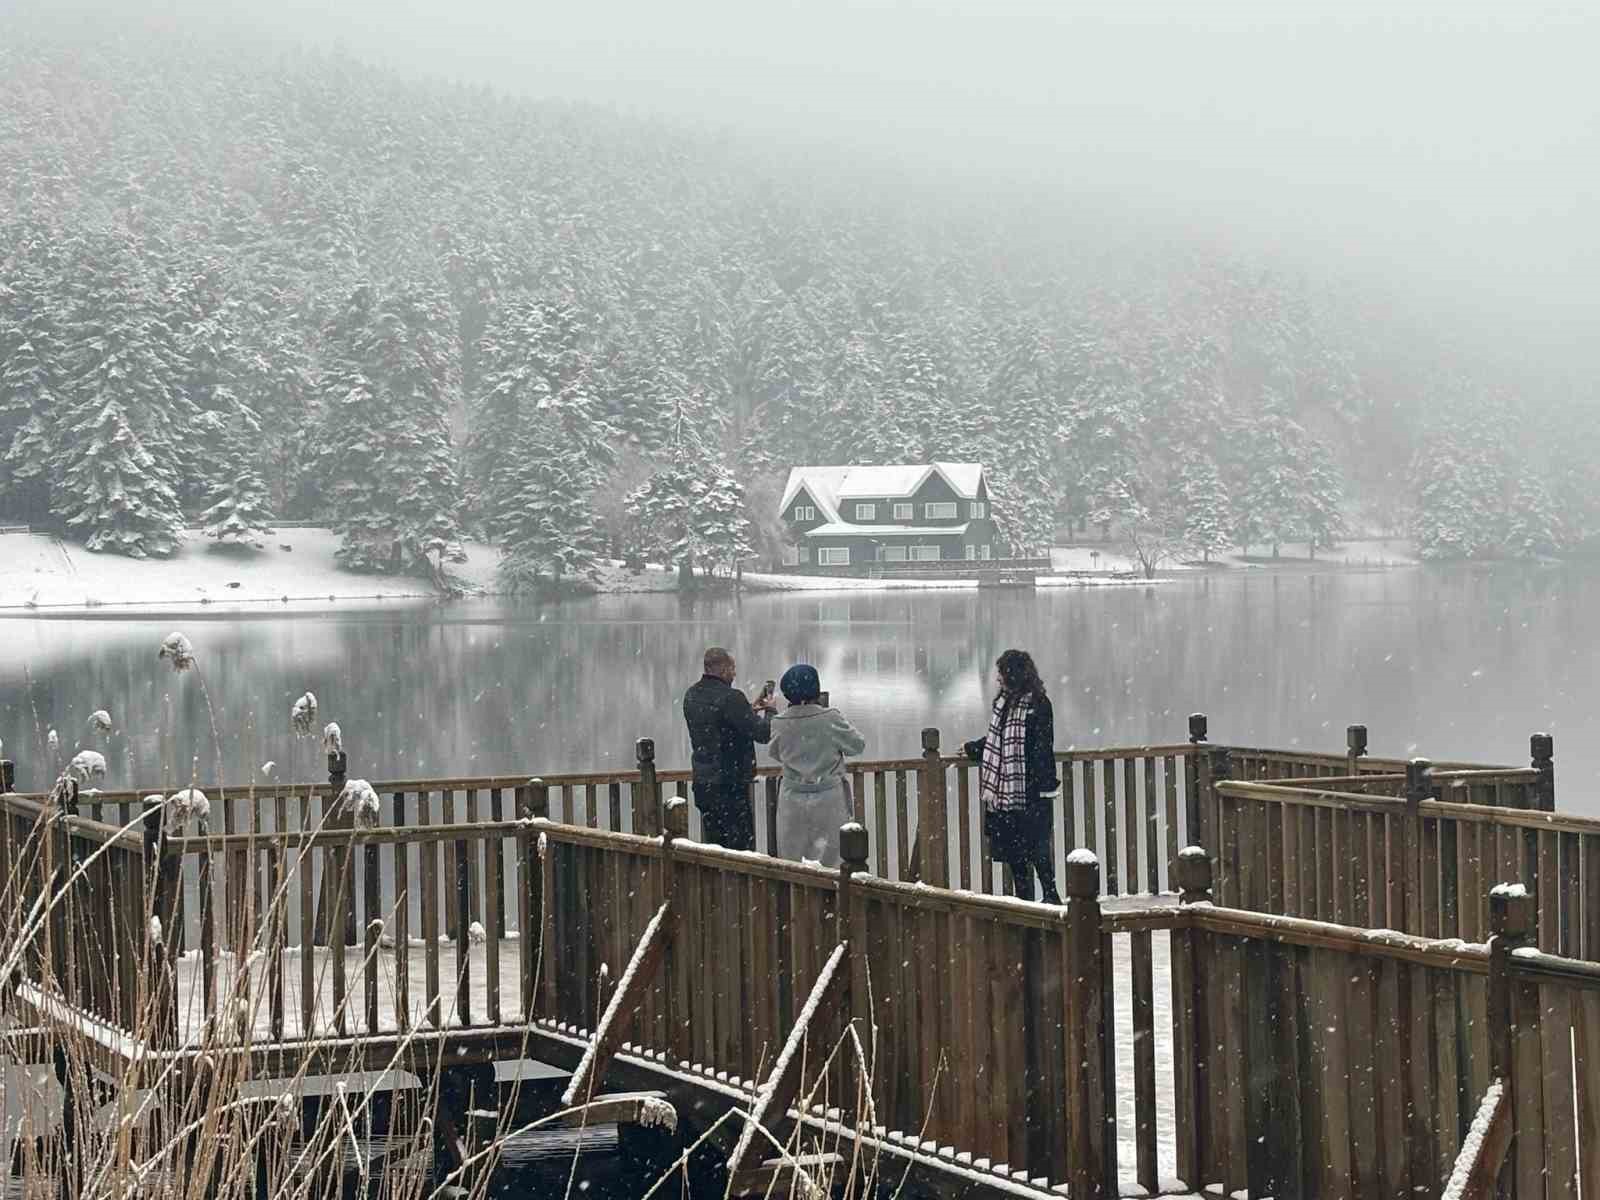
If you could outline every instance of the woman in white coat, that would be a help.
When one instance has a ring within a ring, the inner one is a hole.
[[[835,709],[820,705],[820,680],[814,667],[803,664],[789,668],[779,686],[790,706],[772,717],[770,755],[783,767],[778,803],[777,852],[782,857],[812,860],[832,867],[839,863],[838,837],[840,825],[853,818],[845,758],[861,754],[866,742],[860,733]]]

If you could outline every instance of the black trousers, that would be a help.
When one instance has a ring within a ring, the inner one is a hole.
[[[985,812],[984,820],[992,857],[1008,866],[1018,897],[1031,900],[1037,898],[1051,904],[1061,904],[1061,899],[1057,889],[1053,857],[1052,815],[1048,803],[1034,803],[1023,809]],[[1033,880],[1037,873],[1041,894],[1036,898]]]
[[[693,790],[696,805],[701,815],[704,843],[719,845],[729,849],[757,850],[754,814],[748,786],[731,789],[709,788],[695,783]]]

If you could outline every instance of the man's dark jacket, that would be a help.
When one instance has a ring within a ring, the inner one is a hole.
[[[728,799],[745,798],[755,770],[755,743],[767,743],[771,737],[770,715],[757,714],[744,694],[720,678],[708,675],[687,689],[683,701],[683,711],[693,747],[692,760],[693,782],[699,788]]]

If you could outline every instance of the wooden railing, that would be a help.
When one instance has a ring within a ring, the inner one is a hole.
[[[1161,1185],[1167,1144],[1187,1185],[1260,1195],[1441,1192],[1467,1146],[1469,1175],[1481,1157],[1464,1139],[1495,1079],[1505,1081],[1510,1166],[1522,1195],[1538,1180],[1595,1182],[1600,1130],[1600,967],[1533,950],[1539,903],[1512,888],[1487,901],[1495,942],[1434,939],[1221,906],[1203,851],[1177,857],[1178,899],[1106,900],[1098,862],[1080,852],[1066,865],[1061,908],[836,871],[770,857],[550,820],[546,785],[514,788],[501,821],[449,822],[428,804],[422,824],[142,837],[68,815],[22,823],[30,801],[8,796],[5,854],[23,893],[54,888],[66,926],[25,969],[26,983],[122,1029],[138,1017],[127,998],[158,996],[168,1046],[323,1047],[412,1030],[467,1036],[539,1025],[567,1033],[593,1031],[622,988],[632,1003],[628,1053],[757,1094],[834,948],[844,945],[852,1035],[818,1029],[802,1071],[801,1116],[825,1124],[855,1112],[871,1131],[989,1175],[1094,1197],[1111,1194],[1120,1161],[1147,1191]],[[127,978],[126,967],[153,951],[148,933],[112,915],[163,911],[178,862],[194,861],[197,954]],[[65,837],[68,855],[123,854],[126,879],[90,875],[62,892],[50,840]],[[634,991],[621,976],[652,919],[673,914],[659,972]],[[1543,815],[1427,800],[1415,804],[1421,820],[1532,822]],[[1217,783],[1224,803],[1311,804],[1320,798],[1299,788]],[[242,858],[245,877],[264,880],[264,909],[246,888],[238,913],[225,908],[221,863]],[[313,946],[316,889],[331,879],[327,948]],[[117,954],[85,957],[54,950],[89,945],[102,924]],[[473,872],[479,873],[484,930],[474,931]],[[1345,796],[1355,814],[1397,801]]]
[[[1488,936],[1487,887],[1495,881],[1523,883],[1537,899],[1537,946],[1573,958],[1600,958],[1600,866],[1600,820],[1500,805],[1507,792],[1520,799],[1542,784],[1527,770],[1441,772],[1414,763],[1407,794],[1398,798],[1272,784],[1220,782],[1215,785],[1219,894],[1223,903],[1248,909],[1436,937],[1479,941]],[[1477,793],[1478,803],[1457,800]]]

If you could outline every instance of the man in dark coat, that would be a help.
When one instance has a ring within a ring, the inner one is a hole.
[[[762,696],[753,707],[743,693],[732,686],[737,665],[729,651],[715,646],[704,653],[703,678],[688,689],[683,700],[683,710],[693,749],[692,760],[694,798],[702,818],[705,842],[743,850],[755,850],[754,810],[749,793],[755,770],[755,744],[769,742],[774,699]]]

